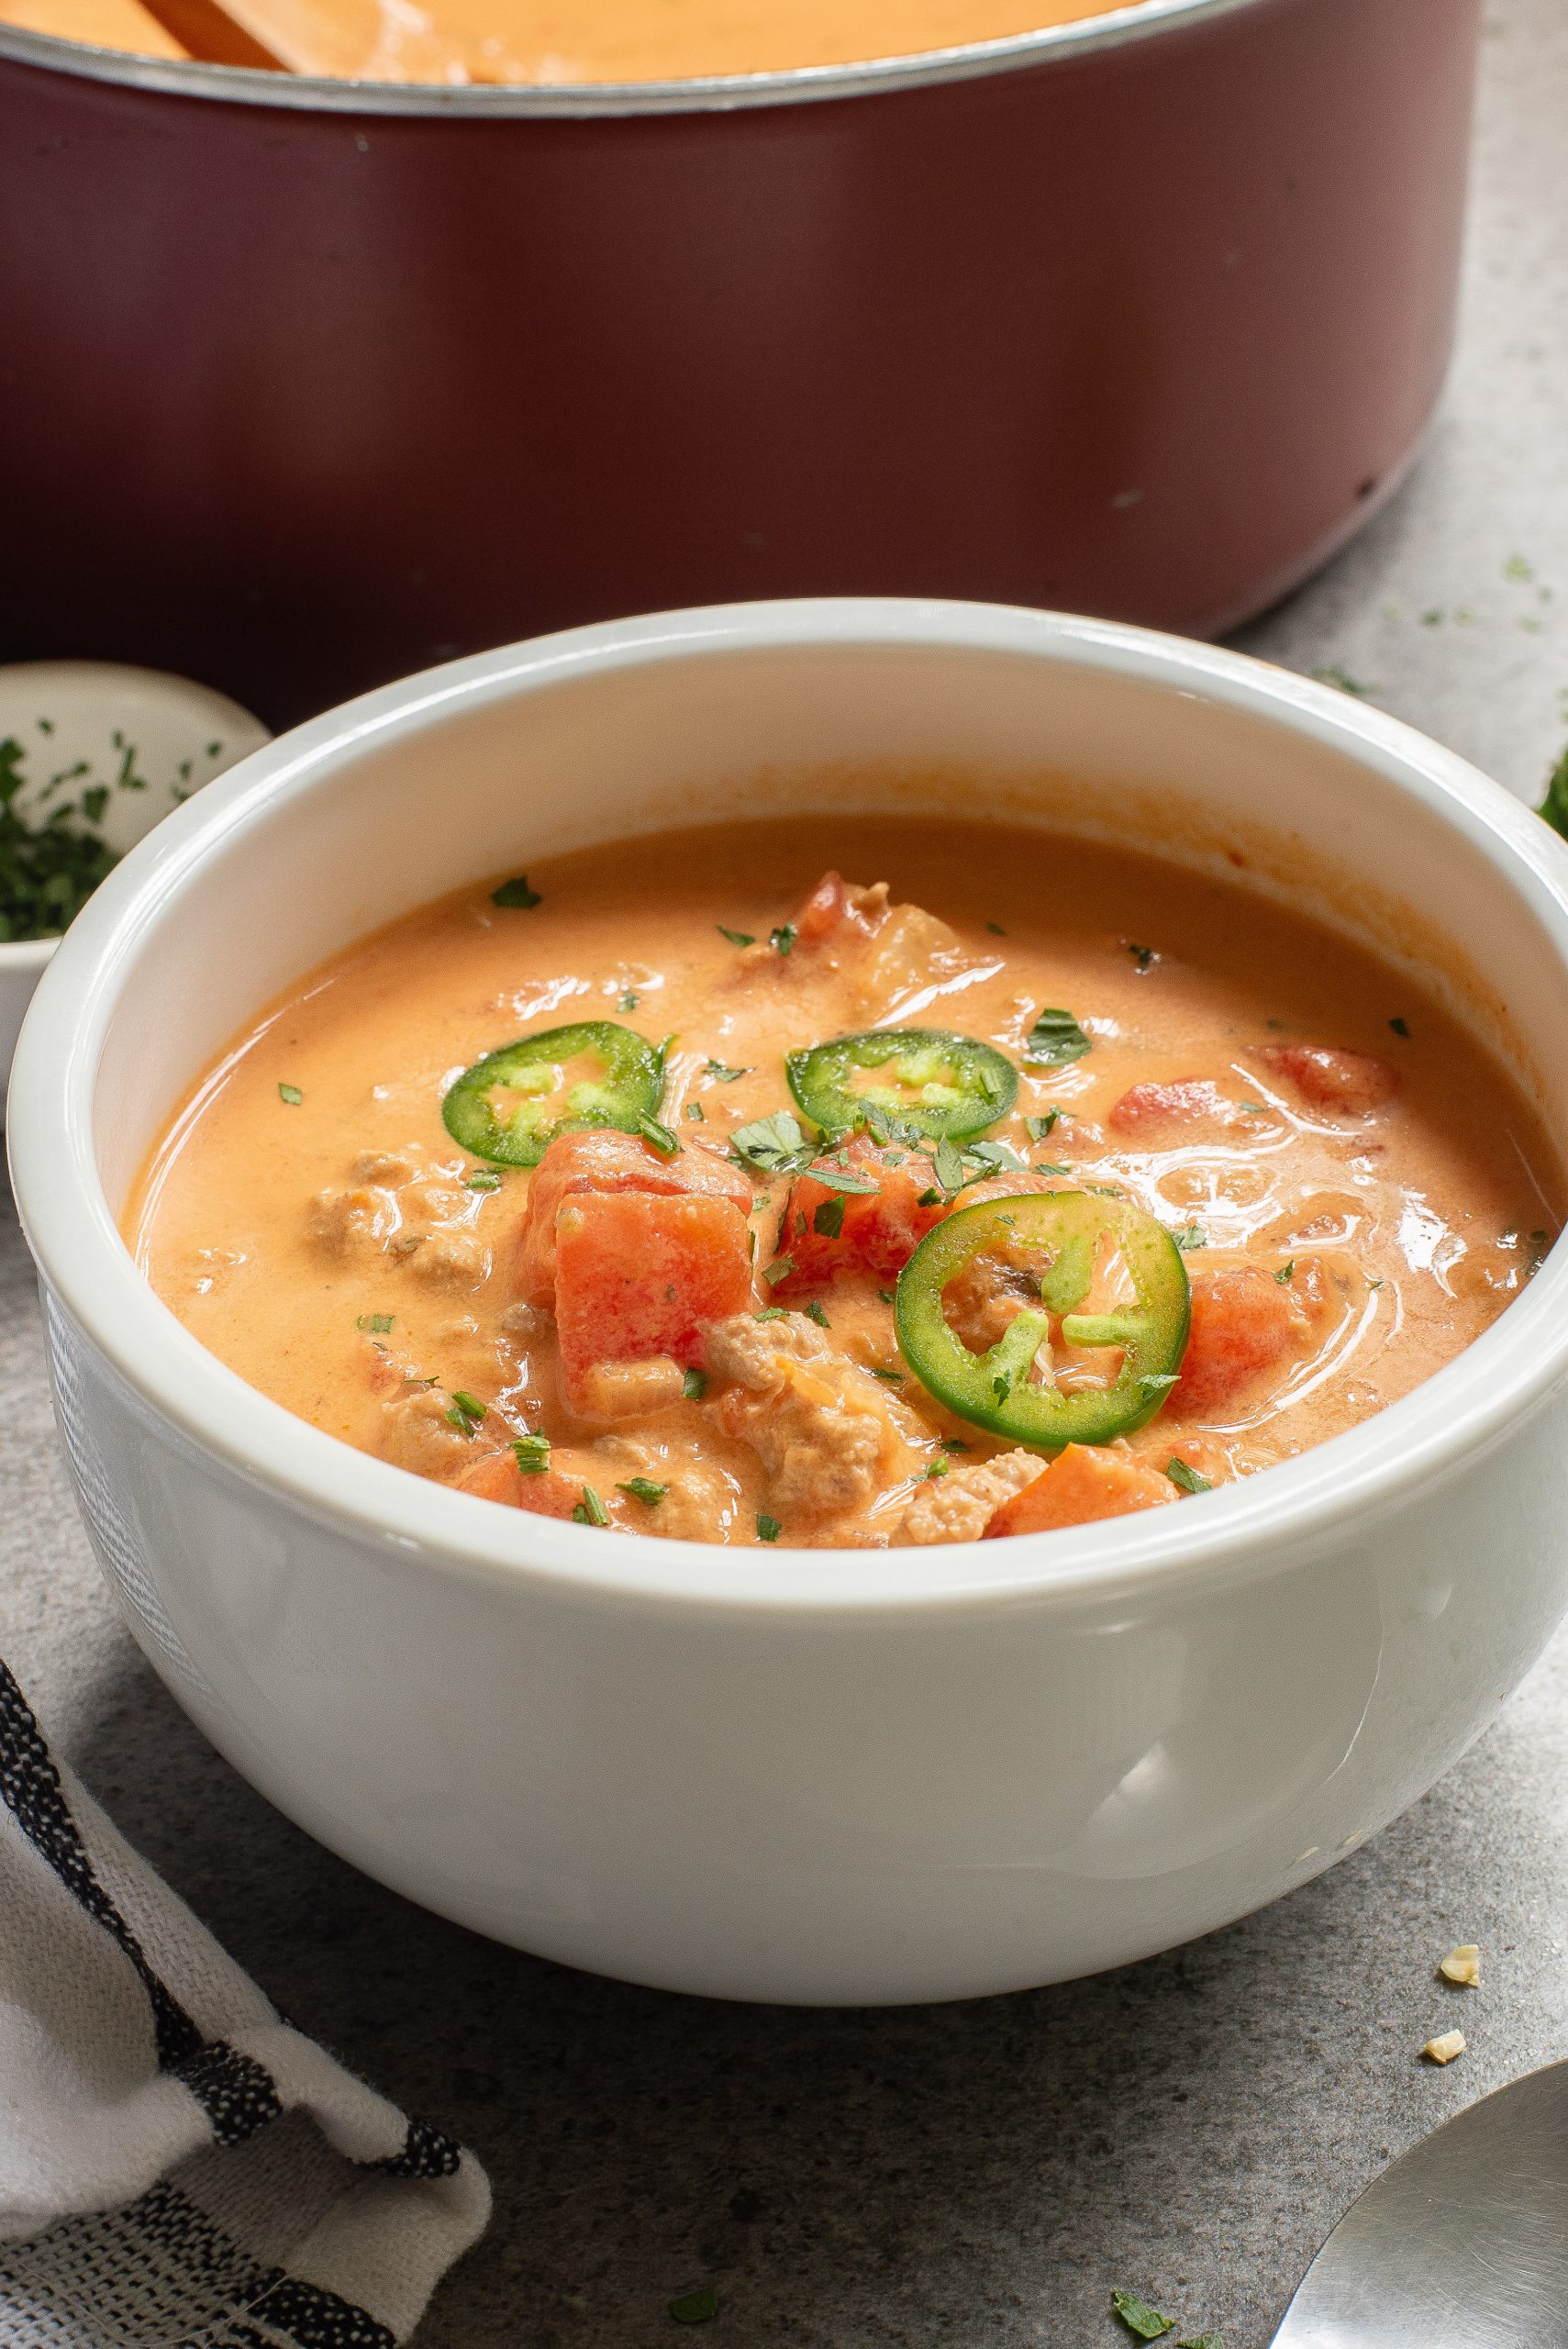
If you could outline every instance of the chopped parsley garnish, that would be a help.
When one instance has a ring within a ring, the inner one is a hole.
[[[938,1142],[934,1157],[934,1166],[937,1181],[942,1192],[951,1196],[962,1187],[966,1179],[962,1154],[951,1137],[944,1135]]]
[[[1292,1279],[1296,1269],[1296,1261],[1294,1257],[1276,1272],[1273,1277],[1277,1284],[1284,1286],[1288,1285]]]
[[[510,878],[492,893],[492,902],[498,907],[512,909],[528,909],[542,902],[540,894],[531,888],[526,874]]]
[[[1003,926],[994,920],[987,920],[985,927],[988,932],[996,936],[1004,936],[1007,934]]]
[[[1129,941],[1123,941],[1140,975],[1147,972],[1157,958],[1155,950]]]
[[[1029,1116],[1025,1119],[1026,1129],[1031,1140],[1038,1142],[1045,1139],[1051,1131],[1062,1114],[1060,1109],[1053,1108],[1038,1116]]]
[[[756,1518],[756,1531],[760,1541],[769,1543],[776,1542],[782,1531],[781,1521],[768,1515],[759,1513]]]
[[[395,1317],[389,1314],[378,1313],[376,1314],[357,1316],[356,1326],[361,1331],[374,1335],[387,1335],[393,1330]]]
[[[1543,819],[1562,835],[1568,839],[1568,749],[1549,777],[1544,799],[1537,811]]]
[[[638,1130],[644,1141],[661,1155],[670,1157],[678,1153],[681,1146],[677,1135],[667,1127],[643,1112],[638,1118]]]
[[[819,1163],[813,1163],[808,1170],[810,1179],[828,1190],[851,1196],[875,1196],[881,1187],[874,1180],[845,1168],[840,1169]]]
[[[787,1308],[778,1306],[769,1306],[756,1311],[753,1318],[759,1322],[784,1319],[788,1318]]]
[[[543,1474],[550,1468],[550,1444],[549,1437],[542,1431],[534,1431],[514,1440],[512,1447],[519,1471],[525,1474]]]
[[[1202,1249],[1207,1246],[1207,1235],[1201,1226],[1192,1223],[1172,1234],[1175,1246],[1184,1252]]]
[[[1037,1162],[1032,1171],[1044,1173],[1053,1175],[1065,1175],[1071,1173],[1071,1168],[1065,1163],[1054,1162]]]
[[[1158,2339],[1174,2330],[1174,2321],[1162,2316],[1137,2294],[1115,2288],[1110,2296],[1114,2310],[1129,2331],[1141,2340],[1150,2341]]]
[[[466,1390],[453,1390],[450,1407],[445,1415],[447,1420],[466,1437],[471,1438],[488,1415],[488,1407]]]
[[[1011,1391],[1013,1384],[1013,1376],[1010,1372],[1002,1374],[993,1378],[991,1383],[993,1394],[998,1403],[1005,1402]]]
[[[716,2317],[720,2307],[717,2293],[711,2288],[705,2288],[672,2299],[668,2304],[668,2312],[674,2321],[684,2323],[706,2322]]]
[[[706,1063],[706,1073],[709,1074],[718,1083],[728,1084],[751,1072],[749,1067],[732,1067],[710,1058]]]
[[[609,1526],[610,1520],[604,1502],[594,1486],[586,1482],[582,1486],[582,1499],[573,1508],[572,1514],[573,1522],[603,1528]]]
[[[700,1102],[691,1101],[684,1106],[684,1116],[689,1121],[706,1121],[706,1113]]]
[[[877,1294],[880,1300],[886,1305],[891,1306],[895,1305],[896,1301],[896,1291],[879,1287]]]
[[[1005,1141],[994,1140],[983,1140],[966,1145],[965,1157],[972,1162],[977,1162],[981,1167],[995,1172],[1029,1172],[1026,1163],[1011,1146]]]
[[[795,924],[787,922],[774,928],[770,933],[769,942],[781,957],[786,957],[792,951],[796,941],[797,933]]]
[[[277,1089],[280,1099],[285,1106],[300,1106],[304,1098],[303,1091],[295,1085],[285,1082],[279,1082]]]
[[[490,1193],[501,1188],[501,1178],[494,1173],[480,1171],[473,1174],[466,1178],[465,1186],[470,1191],[479,1193]]]
[[[930,1187],[917,1195],[917,1204],[922,1207],[929,1207],[942,1204],[947,1195],[938,1186]]]
[[[805,1315],[823,1330],[831,1329],[830,1319],[819,1299],[812,1298],[803,1308]]]
[[[1207,2332],[1201,2334],[1179,2341],[1174,2345],[1174,2349],[1224,2349],[1222,2336],[1216,2332]]]
[[[1396,1016],[1390,1019],[1387,1024],[1392,1031],[1402,1038],[1408,1039],[1410,1031],[1407,1022],[1403,1016]]]
[[[1329,684],[1350,696],[1364,698],[1375,694],[1381,688],[1358,680],[1340,664],[1333,663],[1315,668],[1312,674],[1317,680]]]
[[[949,1463],[944,1459],[938,1459],[929,1464],[925,1472],[925,1480],[929,1481],[939,1479],[950,1473]]]
[[[699,1368],[693,1367],[686,1370],[684,1375],[682,1390],[684,1399],[700,1401],[706,1394],[708,1381],[706,1373]]]
[[[731,1151],[738,1160],[767,1174],[802,1172],[816,1153],[805,1141],[799,1123],[790,1112],[782,1110],[738,1128],[730,1136]]]
[[[621,1490],[649,1508],[656,1507],[667,1494],[670,1488],[667,1484],[657,1483],[640,1475],[617,1484],[617,1489]]]
[[[872,1375],[880,1380],[888,1383],[905,1383],[905,1374],[899,1370],[877,1365],[872,1365]]]
[[[756,941],[753,934],[744,933],[720,924],[716,926],[721,934],[733,945],[739,949],[748,948],[755,944]]]
[[[62,933],[119,858],[98,836],[73,828],[72,818],[81,812],[93,823],[100,818],[108,797],[107,787],[97,786],[84,794],[80,808],[69,803],[57,807],[42,823],[35,826],[11,805],[23,785],[23,747],[14,737],[0,740],[0,943]],[[53,780],[61,782],[89,771],[85,761]]]
[[[970,1443],[963,1440],[956,1438],[942,1439],[942,1447],[945,1452],[955,1454],[967,1453],[973,1449]]]
[[[1066,1066],[1091,1052],[1091,1041],[1071,1013],[1060,1008],[1043,1008],[1038,1014],[1025,1044],[1025,1057],[1031,1062],[1050,1066]]]
[[[628,989],[617,1000],[617,1009],[624,1013],[634,1011],[639,1007],[639,997],[636,993]]]
[[[1166,1464],[1165,1473],[1170,1481],[1184,1493],[1191,1495],[1213,1489],[1212,1482],[1181,1458],[1173,1455]]]
[[[841,1197],[833,1197],[819,1203],[812,1214],[812,1228],[818,1235],[832,1239],[841,1236],[845,1215],[845,1199]]]
[[[772,1288],[776,1286],[796,1270],[794,1255],[784,1254],[775,1257],[762,1271],[762,1278]]]

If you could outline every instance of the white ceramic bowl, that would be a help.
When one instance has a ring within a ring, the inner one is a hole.
[[[121,854],[191,794],[270,739],[267,729],[230,699],[189,680],[139,668],[97,662],[61,661],[0,665],[0,743],[17,743],[22,786],[13,804],[35,822],[63,798],[80,805],[83,793],[105,792],[101,815],[79,814],[76,828],[94,832]],[[35,986],[59,940],[50,937],[0,942],[0,1086],[9,1071],[15,1041]]]
[[[1430,980],[1512,1063],[1562,1148],[1568,1139],[1568,852],[1506,793],[1414,733],[1353,700],[1226,652],[1108,625],[960,604],[829,601],[716,609],[595,628],[470,660],[369,696],[278,741],[176,814],[113,875],[72,929],[41,985],[17,1056],[10,1143],[17,1194],[43,1278],[61,1424],[97,1552],[149,1656],[217,1747],[284,1810],[373,1875],[465,1923],[560,1960],[687,1991],[799,2001],[905,2001],[1005,1990],[1129,1961],[1234,1919],[1323,1868],[1427,1789],[1498,1709],[1568,1603],[1568,1250],[1560,1249],[1485,1338],[1406,1400],[1298,1461],[1155,1515],[999,1543],[884,1553],[738,1552],[602,1532],[508,1511],[418,1480],[297,1422],[205,1354],[138,1276],[114,1221],[138,1163],[183,1086],[257,1005],[343,941],[480,873],[738,807],[963,806],[975,854],[991,815],[1133,839],[1315,906]]]

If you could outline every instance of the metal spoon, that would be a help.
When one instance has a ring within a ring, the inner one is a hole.
[[[1568,2349],[1568,2062],[1525,2076],[1463,2111],[1387,2167],[1355,2202],[1319,2252],[1287,2310],[1273,2349]]]

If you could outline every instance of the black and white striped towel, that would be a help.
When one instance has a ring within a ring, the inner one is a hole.
[[[489,2216],[489,2188],[473,2156],[438,2132],[408,2118],[284,2021],[168,1887],[133,1854],[83,1791],[56,1765],[14,1677],[0,1664],[0,2349],[392,2349],[412,2331],[442,2272],[479,2236]]]

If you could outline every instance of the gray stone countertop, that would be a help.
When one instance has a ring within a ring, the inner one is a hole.
[[[1393,2155],[1494,2085],[1568,2053],[1568,1638],[1561,1638],[1492,1731],[1427,1799],[1329,1874],[1253,1919],[1140,1966],[1045,1991],[942,2008],[827,2012],[729,2007],[630,1988],[528,1960],[428,1916],[358,1876],[286,1823],[217,1758],[164,1694],[113,1614],[78,1522],[55,1443],[28,1264],[6,1205],[0,1241],[0,1642],[61,1749],[117,1820],[284,2009],[401,2102],[461,2134],[486,2162],[496,2193],[492,2232],[440,2291],[417,2337],[423,2349],[643,2349],[681,2337],[664,2311],[671,2295],[710,2282],[722,2299],[706,2349],[868,2349],[890,2343],[1088,2349],[1127,2339],[1109,2314],[1110,2288],[1127,2286],[1230,2349],[1262,2349],[1312,2254],[1359,2189]],[[1250,649],[1306,670],[1334,669],[1531,797],[1568,735],[1568,10],[1562,0],[1493,0],[1462,356],[1427,454],[1410,484],[1330,572],[1246,635]],[[1433,1977],[1437,1960],[1462,1941],[1484,1945],[1484,1988],[1454,1993]],[[1443,2072],[1418,2062],[1424,2040],[1462,2019],[1470,2052]]]

